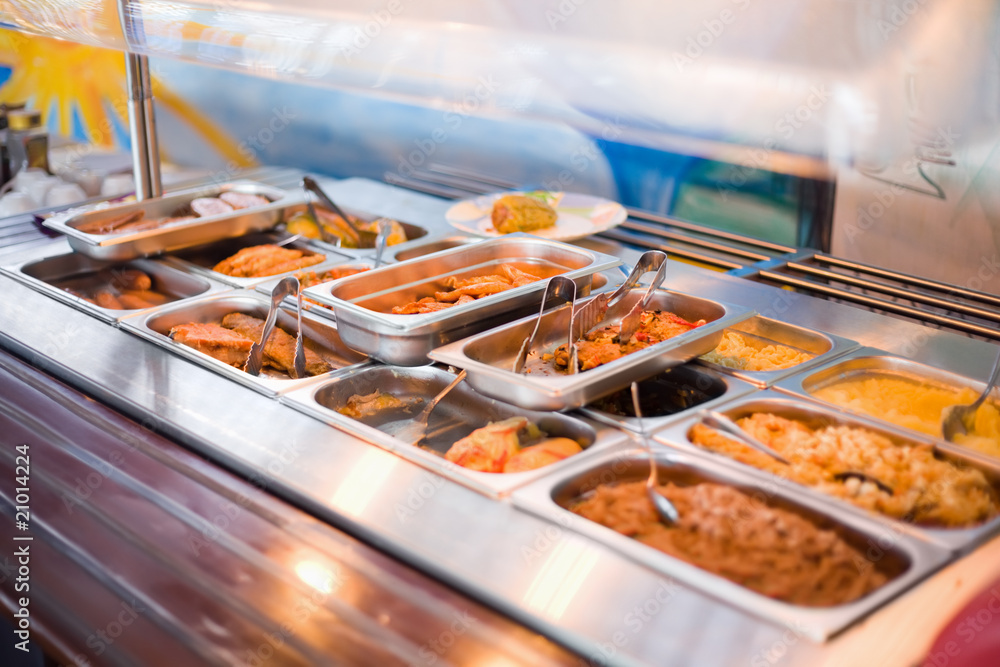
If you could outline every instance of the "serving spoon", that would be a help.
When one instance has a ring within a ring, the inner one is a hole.
[[[725,433],[737,439],[744,444],[765,454],[786,465],[792,465],[789,461],[772,448],[747,432],[726,415],[713,410],[704,410],[701,414],[701,420],[705,425]],[[836,473],[832,477],[838,481],[844,481],[850,478],[854,478],[864,482],[870,482],[889,495],[895,494],[892,487],[875,477],[860,471],[849,470]]]
[[[942,433],[945,440],[953,443],[955,435],[964,435],[968,433],[968,423],[995,386],[1000,375],[1000,353],[998,353],[988,383],[977,399],[971,405],[955,405],[946,407],[942,412]]]
[[[631,385],[631,393],[636,422],[641,440],[647,452],[650,468],[650,472],[645,485],[646,493],[661,520],[668,525],[674,525],[680,522],[679,512],[670,500],[655,490],[658,480],[655,458],[642,419],[639,397],[638,383],[634,382]]]

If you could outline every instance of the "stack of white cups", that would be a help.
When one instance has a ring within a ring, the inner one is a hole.
[[[71,205],[87,198],[86,192],[77,184],[64,181],[57,176],[48,174],[44,169],[30,168],[18,172],[11,182],[9,191],[0,198],[0,217],[6,217],[39,209]]]

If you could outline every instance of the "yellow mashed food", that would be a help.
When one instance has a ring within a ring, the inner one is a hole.
[[[733,331],[726,331],[721,342],[713,351],[701,357],[705,361],[733,369],[751,371],[770,371],[790,368],[811,359],[814,355],[780,344],[754,344],[753,340]]]
[[[821,388],[812,393],[816,398],[882,419],[897,425],[937,437],[942,437],[941,422],[943,410],[948,406],[972,404],[979,393],[968,387],[958,390],[923,383],[905,377],[885,375],[881,377],[870,377],[844,380]],[[1000,410],[995,402],[987,401],[976,411],[973,428],[967,435],[954,437],[956,443],[990,455],[1000,457]]]

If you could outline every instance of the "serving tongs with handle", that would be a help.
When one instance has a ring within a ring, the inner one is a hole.
[[[661,520],[668,525],[677,525],[680,521],[679,512],[671,501],[657,491],[658,477],[655,458],[649,438],[644,426],[640,404],[638,383],[634,382],[631,385],[631,394],[636,421],[639,431],[639,436],[646,451],[650,467],[650,472],[645,484],[645,488],[647,496],[653,505]]]
[[[619,336],[619,341],[623,344],[629,341],[638,329],[641,322],[641,316],[648,305],[653,295],[662,284],[665,278],[667,263],[664,261],[659,264],[653,279],[644,295],[622,319],[621,322]]]
[[[604,320],[609,309],[615,305],[637,285],[641,277],[648,272],[658,270],[667,261],[667,254],[661,251],[651,250],[642,254],[625,280],[614,292],[598,294],[579,310],[575,315],[576,339],[580,339]]]
[[[570,362],[568,366],[568,372],[572,374],[577,372],[577,350],[575,344],[574,312],[577,288],[575,282],[564,276],[554,276],[548,280],[542,299],[540,310],[533,330],[530,336],[523,341],[511,370],[516,374],[521,373],[539,330],[548,301],[553,298],[560,298],[570,304],[570,320],[568,330],[567,351],[570,356]]]
[[[322,190],[316,181],[308,176],[304,176],[301,184],[305,190],[315,196],[327,208],[340,217],[356,236],[359,248],[370,248],[375,246],[377,236],[376,232],[361,229],[355,225],[351,218]],[[307,195],[306,200],[306,206],[317,225],[323,241],[341,246],[341,238],[332,235],[326,230],[311,201]]]
[[[303,343],[303,336],[301,318],[301,293],[299,280],[292,275],[281,280],[272,290],[270,307],[262,331],[261,339],[252,344],[244,369],[247,374],[254,376],[259,376],[263,363],[263,358],[266,345],[273,331],[280,306],[285,297],[295,294],[298,300],[298,328],[293,365],[293,377],[301,378],[306,376]]]

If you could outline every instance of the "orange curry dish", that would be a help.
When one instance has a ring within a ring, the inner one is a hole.
[[[510,265],[506,264],[500,266],[500,273],[466,278],[448,277],[444,282],[449,291],[436,291],[433,297],[425,297],[401,306],[393,306],[391,313],[396,314],[422,314],[436,312],[457,305],[468,303],[485,296],[498,293],[541,280],[541,277]]]
[[[705,320],[690,322],[668,311],[646,311],[641,314],[640,325],[630,340],[623,342],[619,340],[620,324],[602,327],[589,332],[580,340],[576,342],[579,370],[584,371],[600,366],[637,351],[684,333],[705,324]],[[562,345],[551,355],[544,355],[543,360],[552,359],[556,369],[566,370],[569,363],[569,357],[566,345]]]

